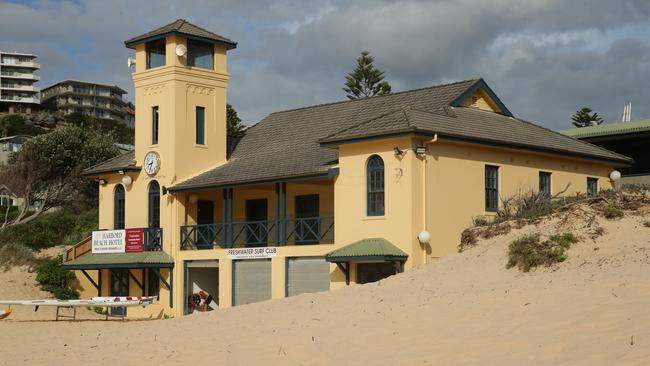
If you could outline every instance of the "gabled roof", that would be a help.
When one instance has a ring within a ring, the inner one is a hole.
[[[366,238],[342,247],[326,254],[325,259],[330,262],[343,262],[355,260],[405,260],[409,255],[384,238]]]
[[[245,182],[258,182],[282,178],[321,175],[327,176],[329,169],[337,164],[338,154],[336,150],[320,146],[319,139],[377,116],[393,111],[397,108],[409,106],[427,111],[435,111],[450,103],[479,80],[469,80],[380,96],[313,106],[272,113],[256,125],[248,129],[233,151],[227,163],[179,183],[170,188],[170,191],[187,190],[230,185]]]
[[[519,148],[608,161],[625,164],[631,163],[632,159],[591,144],[569,137],[526,121],[479,109],[462,107],[456,108],[446,108],[433,112],[428,112],[407,107],[401,108],[340,131],[319,141],[326,145],[338,144],[372,137],[393,135],[406,133],[430,135],[435,133],[440,137],[507,147]]]
[[[138,171],[142,168],[136,166],[135,154],[134,150],[117,156],[89,168],[85,169],[82,173],[82,175],[87,176],[97,176],[102,174],[115,173],[121,170],[124,171]]]
[[[567,129],[559,131],[561,133],[574,138],[581,139],[609,136],[631,134],[650,131],[650,119],[640,120],[625,122],[618,122],[578,128]]]
[[[227,38],[209,31],[193,24],[183,19],[178,19],[178,20],[149,32],[125,41],[125,45],[130,48],[134,48],[136,44],[147,42],[158,39],[164,38],[170,35],[176,34],[212,43],[225,45],[227,49],[236,49],[237,43]]]

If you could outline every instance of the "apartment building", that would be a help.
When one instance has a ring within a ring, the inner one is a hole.
[[[125,108],[126,104],[122,96],[128,92],[116,86],[75,80],[65,80],[43,89],[42,94],[42,106],[55,111],[64,116],[76,113],[81,113],[90,116],[124,122],[126,120],[127,112]]]
[[[0,111],[7,111],[11,113],[30,113],[33,106],[40,103],[39,88],[34,85],[40,78],[34,72],[40,68],[39,64],[35,62],[36,56],[32,54],[4,52],[0,51]]]

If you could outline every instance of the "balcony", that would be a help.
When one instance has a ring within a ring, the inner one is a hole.
[[[18,60],[14,58],[6,58],[2,57],[4,58],[0,61],[0,65],[3,66],[12,67],[10,66],[19,67],[32,68],[36,69],[40,68],[40,64],[30,60]]]
[[[13,95],[4,95],[0,96],[0,101],[6,102],[23,103],[40,103],[40,99],[37,97],[24,97]]]
[[[39,76],[32,73],[21,73],[9,71],[2,71],[0,74],[3,78],[27,79],[30,80],[40,80]]]
[[[24,91],[28,91],[37,92],[39,91],[38,87],[36,87],[32,85],[10,84],[2,84],[1,83],[0,88],[7,90]]]
[[[245,221],[234,221],[230,223],[223,223],[199,225],[185,225],[180,227],[180,244],[181,250],[196,250],[222,248],[240,248],[274,246],[332,244],[334,240],[334,217],[310,217],[308,218],[289,218],[285,220]]]

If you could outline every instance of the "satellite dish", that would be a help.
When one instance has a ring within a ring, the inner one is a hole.
[[[134,65],[136,64],[136,60],[134,58],[130,57],[128,57],[127,62],[127,64],[129,68]]]
[[[175,49],[175,52],[177,56],[182,57],[186,55],[187,51],[187,50],[186,46],[182,44],[178,44]]]

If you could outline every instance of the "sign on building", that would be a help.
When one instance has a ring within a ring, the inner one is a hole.
[[[144,229],[140,228],[134,229],[126,229],[125,246],[125,253],[140,252],[144,252]]]
[[[92,253],[123,253],[125,250],[125,242],[126,230],[106,230],[102,231],[93,231],[92,236]]]
[[[240,248],[228,249],[228,255],[230,259],[260,259],[269,258],[273,257],[277,255],[278,247],[260,247],[258,248]]]

